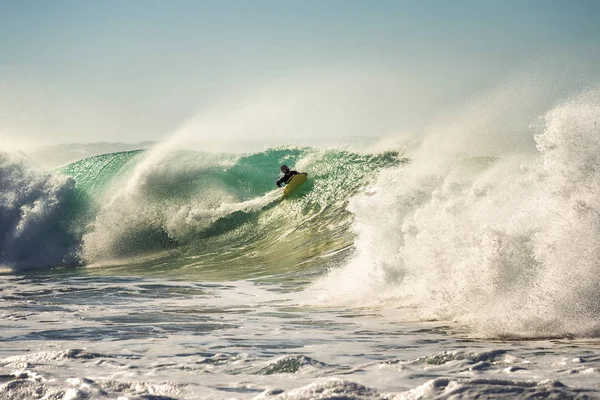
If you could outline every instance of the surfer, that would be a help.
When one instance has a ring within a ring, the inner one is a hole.
[[[280,188],[284,182],[287,185],[293,176],[299,174],[298,172],[294,170],[290,170],[288,166],[286,165],[282,165],[280,169],[281,169],[281,171],[284,175],[278,181],[277,179],[276,185]]]

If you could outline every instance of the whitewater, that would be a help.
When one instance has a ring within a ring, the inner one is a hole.
[[[0,153],[0,399],[318,399],[543,398],[599,398],[600,350],[600,90],[590,90],[554,105],[526,133],[536,145],[533,151],[508,151],[497,154],[477,154],[445,129],[379,146],[281,146],[243,153],[204,151],[189,148],[177,137],[144,149],[97,154],[54,168],[42,169],[27,155]],[[309,180],[289,200],[274,185],[281,163],[308,173]]]

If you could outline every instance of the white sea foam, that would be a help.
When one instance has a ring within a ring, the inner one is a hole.
[[[238,211],[245,212],[259,211],[268,205],[280,199],[282,195],[281,191],[276,189],[262,196],[245,201],[237,202],[227,202],[221,203],[217,208],[207,208],[206,204],[201,201],[196,202],[182,206],[172,214],[167,217],[165,227],[171,236],[178,238],[200,231],[216,221],[220,218]]]
[[[65,220],[68,213],[69,200],[73,197],[75,183],[73,179],[58,174],[50,175],[33,170],[23,159],[0,153],[0,264],[15,269],[41,268],[75,262],[73,255],[77,242]]]
[[[536,156],[501,156],[497,158],[481,158],[459,155],[445,147],[443,151],[434,151],[429,140],[413,156],[409,165],[396,167],[382,172],[375,191],[355,197],[348,208],[357,216],[355,225],[357,254],[344,268],[334,271],[315,285],[328,301],[362,305],[379,301],[402,300],[419,306],[423,317],[453,318],[473,326],[482,334],[547,336],[574,335],[597,335],[600,330],[599,306],[600,230],[600,91],[590,91],[554,108],[544,116],[542,130],[535,136],[538,152]]]
[[[147,251],[150,244],[144,238],[146,232],[153,231],[175,238],[180,232],[173,222],[174,216],[180,215],[184,207],[194,207],[187,202],[179,202],[172,198],[175,190],[183,190],[206,170],[212,168],[230,168],[235,161],[235,157],[225,157],[213,154],[184,159],[167,144],[151,150],[127,177],[116,180],[107,192],[93,223],[93,229],[83,237],[83,256],[88,261],[134,254],[140,251]],[[211,188],[197,194],[194,208],[214,209],[224,202],[236,202],[227,191]],[[213,221],[206,219],[205,226]]]

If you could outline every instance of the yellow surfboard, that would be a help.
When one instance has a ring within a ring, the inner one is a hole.
[[[295,175],[294,175],[287,184],[284,189],[284,191],[283,198],[287,198],[289,196],[300,186],[307,181],[307,173],[300,173]]]

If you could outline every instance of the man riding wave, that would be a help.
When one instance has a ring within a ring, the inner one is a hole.
[[[286,165],[282,165],[280,169],[281,169],[281,171],[284,175],[278,180],[277,180],[276,184],[278,187],[282,187],[282,183],[287,185],[293,176],[299,174],[299,172],[294,170],[290,170],[290,168]]]

